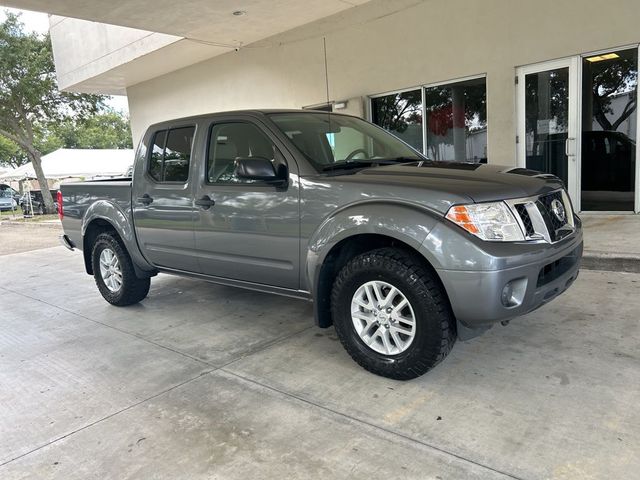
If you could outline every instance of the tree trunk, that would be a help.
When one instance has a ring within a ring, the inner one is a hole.
[[[50,214],[55,213],[54,201],[49,189],[48,183],[43,171],[41,161],[41,153],[34,149],[29,152],[32,162],[40,188],[44,202],[46,214]]]

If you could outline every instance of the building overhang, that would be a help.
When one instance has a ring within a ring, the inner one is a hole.
[[[51,13],[50,28],[60,89],[91,93],[124,94],[127,87],[243,47],[272,36],[310,23],[368,2],[369,0],[254,0],[233,1],[189,0],[178,2],[163,0],[152,2],[148,0],[113,0],[108,2],[79,0],[4,0],[4,5],[24,9]]]

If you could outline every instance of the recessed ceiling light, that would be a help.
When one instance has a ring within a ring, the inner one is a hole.
[[[619,55],[615,53],[609,53],[607,54],[600,55],[589,57],[587,57],[586,60],[593,63],[593,62],[597,62],[607,60],[615,59],[619,58]]]
[[[243,10],[236,10],[238,11],[234,11],[231,13],[235,16],[243,16],[247,14],[247,12]]]

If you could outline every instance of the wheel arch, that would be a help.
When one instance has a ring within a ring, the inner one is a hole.
[[[433,277],[439,284],[448,302],[446,290],[436,270],[426,257],[420,253],[414,242],[409,243],[403,239],[380,233],[359,233],[347,237],[336,243],[327,253],[317,271],[313,285],[314,309],[315,324],[322,328],[330,327],[333,323],[331,312],[331,293],[335,277],[348,261],[360,254],[381,248],[396,248],[409,255],[432,273]]]
[[[85,268],[88,274],[93,275],[93,270],[91,264],[92,247],[96,237],[101,233],[108,231],[114,232],[132,259],[136,275],[140,278],[150,277],[156,274],[155,268],[147,262],[138,247],[131,219],[120,207],[109,201],[102,200],[94,203],[87,210],[83,218],[81,233],[82,233]]]

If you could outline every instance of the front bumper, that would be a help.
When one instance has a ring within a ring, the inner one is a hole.
[[[582,231],[578,229],[570,238],[548,251],[546,255],[538,255],[536,261],[504,269],[487,271],[473,271],[436,269],[449,297],[456,319],[465,327],[472,329],[483,329],[496,322],[505,321],[530,312],[549,302],[565,291],[574,282],[578,275],[583,248]],[[521,288],[521,293],[515,302],[504,302],[504,290],[506,285],[511,282]]]

